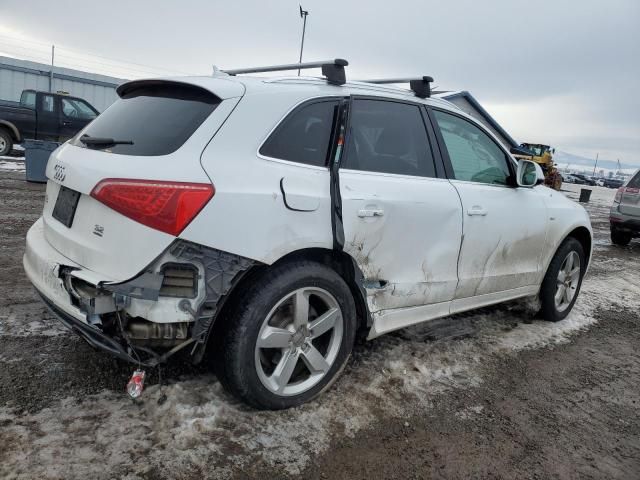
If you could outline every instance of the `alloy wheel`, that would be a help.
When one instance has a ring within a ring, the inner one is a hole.
[[[558,272],[555,297],[554,298],[557,311],[561,312],[567,309],[573,300],[576,294],[580,279],[581,267],[580,262],[580,258],[577,252],[571,250],[565,258]]]
[[[341,309],[335,297],[325,290],[317,287],[306,287],[295,290],[281,298],[263,321],[255,346],[255,368],[262,384],[272,392],[282,396],[298,395],[307,391],[319,383],[329,372],[339,353],[344,331],[344,322]]]

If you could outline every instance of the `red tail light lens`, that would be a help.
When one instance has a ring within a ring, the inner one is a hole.
[[[625,189],[624,187],[620,187],[617,191],[614,198],[614,203],[620,203],[622,198],[622,195]]]
[[[104,179],[97,184],[91,192],[91,196],[105,205],[122,214],[142,224],[175,236],[179,235],[214,195],[216,189],[210,184],[156,181],[152,180]]]

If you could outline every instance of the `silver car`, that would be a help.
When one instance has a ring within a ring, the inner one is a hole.
[[[626,184],[619,188],[610,211],[610,217],[611,239],[614,244],[623,246],[629,244],[632,238],[640,237],[640,169],[634,175]]]

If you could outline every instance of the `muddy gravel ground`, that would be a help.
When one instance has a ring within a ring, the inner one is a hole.
[[[408,329],[357,346],[351,360],[336,386],[314,402],[285,412],[254,412],[229,397],[206,368],[177,363],[163,373],[167,384],[159,387],[156,372],[150,372],[149,385],[139,403],[128,400],[123,390],[133,367],[96,351],[60,326],[42,305],[23,274],[21,259],[26,231],[41,213],[44,186],[24,183],[19,163],[0,169],[0,478],[76,479],[307,478],[640,478],[640,241],[622,249],[609,243],[607,213],[615,191],[596,187],[588,207],[595,231],[593,262],[576,307],[566,320],[554,325],[532,317],[520,303],[479,311]],[[575,200],[578,189],[569,185],[565,193]]]

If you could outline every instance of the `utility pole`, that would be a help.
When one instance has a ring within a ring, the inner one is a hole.
[[[301,43],[299,59],[299,63],[302,63],[303,50],[306,26],[306,20],[309,13],[309,12],[302,9],[301,5],[299,5],[300,16],[303,20],[303,26]],[[298,69],[298,76],[300,76],[300,69]]]
[[[54,65],[54,61],[55,45],[52,45],[51,52],[51,66],[49,80],[49,92],[52,92],[53,86],[53,75],[54,75],[53,71]]]
[[[593,171],[593,175],[591,176],[595,176],[595,175],[598,159],[599,153],[597,153],[596,157]]]

